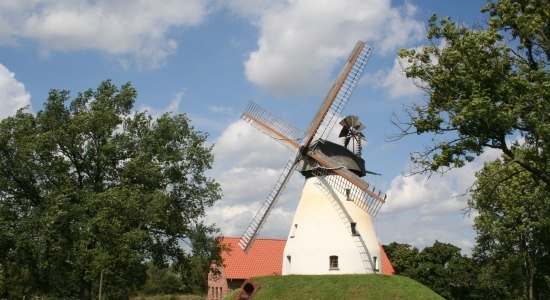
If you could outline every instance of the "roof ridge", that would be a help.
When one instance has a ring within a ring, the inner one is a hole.
[[[283,241],[288,241],[285,239],[267,238],[257,238],[256,241],[259,240],[266,240]],[[237,237],[222,237],[222,239],[235,239],[239,240],[241,238]]]

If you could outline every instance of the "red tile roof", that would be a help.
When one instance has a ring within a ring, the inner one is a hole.
[[[380,249],[382,258],[381,265],[382,263],[382,273],[386,275],[391,275],[395,273],[395,271],[389,259],[382,246],[383,245],[380,245]]]
[[[247,279],[251,277],[257,276],[282,275],[282,267],[283,251],[287,240],[273,239],[257,239],[248,254],[244,253],[237,244],[240,238],[235,238],[223,237],[221,243],[223,245],[225,245],[231,250],[222,252],[222,257],[224,261],[225,268],[224,269],[226,278],[231,279]],[[394,270],[389,260],[381,245],[380,249],[382,256],[382,266],[383,274],[394,274]]]
[[[231,279],[245,279],[256,276],[282,275],[282,265],[283,251],[287,240],[271,239],[257,239],[249,252],[246,255],[237,244],[240,238],[233,238],[223,237],[221,243],[223,245],[227,245],[230,250],[222,252],[222,257],[224,261],[226,278]]]

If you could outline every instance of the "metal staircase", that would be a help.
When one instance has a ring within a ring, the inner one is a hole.
[[[371,190],[371,193],[367,193],[356,185],[347,180],[342,177],[335,174],[333,170],[324,168],[318,168],[313,171],[315,176],[324,177],[332,188],[345,195],[348,194],[349,199],[353,201],[358,206],[365,211],[374,219],[384,203],[379,200],[380,199],[386,200],[386,195],[382,193],[373,186],[369,186],[369,184],[365,182],[365,189]],[[375,195],[378,190],[378,196]],[[328,176],[330,175],[334,175],[336,176]]]
[[[352,234],[351,227],[351,223],[352,219],[351,217],[344,208],[338,196],[334,192],[330,190],[330,186],[325,176],[321,177],[318,177],[318,181],[315,184],[323,193],[325,196],[331,203],[350,234],[359,253],[366,271],[369,273],[371,272],[375,274],[376,268],[366,245],[362,237],[358,231],[357,234]],[[331,175],[334,176],[339,176],[337,175]]]

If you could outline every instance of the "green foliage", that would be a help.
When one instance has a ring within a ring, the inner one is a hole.
[[[383,248],[392,264],[393,267],[396,274],[398,274],[411,277],[410,276],[409,272],[415,269],[418,263],[418,257],[419,253],[418,249],[408,244],[404,244],[393,242],[388,245],[383,245]]]
[[[205,146],[206,135],[193,129],[184,114],[171,116],[167,113],[155,120],[145,112],[132,112],[137,92],[128,83],[118,88],[109,81],[103,81],[96,90],[81,92],[71,101],[69,91],[52,90],[42,110],[35,115],[19,110],[16,115],[0,121],[0,259],[5,279],[3,295],[12,298],[20,298],[26,295],[49,295],[54,297],[89,298],[97,291],[100,274],[103,273],[103,291],[114,298],[125,297],[146,281],[145,261],[150,260],[160,266],[169,261],[180,262],[188,256],[181,246],[185,242],[207,251],[198,241],[197,234],[214,245],[216,229],[201,223],[205,209],[220,197],[218,184],[203,174],[211,167],[213,159],[210,147]],[[206,270],[210,264],[202,265]]]
[[[417,268],[414,270],[412,278],[428,286],[447,299],[457,299],[468,298],[476,279],[472,275],[474,272],[471,259],[460,254],[460,248],[448,243],[441,243],[437,241],[432,246],[424,248],[419,254]]]
[[[177,294],[183,292],[183,282],[180,276],[172,267],[162,268],[156,266],[151,262],[147,264],[147,279],[144,285],[140,290],[140,292],[146,295],[160,295]]]
[[[430,98],[423,104],[416,104],[406,108],[407,119],[394,121],[403,130],[396,138],[412,134],[430,133],[442,138],[421,152],[413,153],[412,158],[425,171],[443,171],[453,167],[460,167],[484,151],[485,147],[500,149],[518,165],[546,183],[550,184],[548,149],[550,142],[550,83],[549,63],[548,56],[550,49],[550,4],[548,0],[491,0],[482,11],[490,15],[488,27],[470,29],[447,18],[438,19],[434,14],[430,19],[427,37],[431,44],[418,50],[401,49],[398,54],[407,61],[409,65],[404,70],[407,77],[414,79]],[[524,138],[524,150],[518,151],[519,144],[508,146],[506,140],[519,134]]]
[[[475,282],[475,271],[472,259],[460,254],[460,248],[448,243],[442,243],[437,241],[431,246],[425,248],[421,251],[410,245],[393,242],[388,245],[383,247],[397,274],[409,277],[429,287],[442,296],[447,299],[460,299],[473,297]]]
[[[474,250],[475,257],[483,267],[480,281],[489,295],[496,295],[507,298],[514,298],[541,299],[550,297],[550,213],[550,193],[546,184],[535,178],[504,156],[502,160],[487,163],[477,175],[478,180],[476,188],[472,194],[472,207],[478,211],[474,226],[477,232],[477,244]]]
[[[550,192],[545,183],[510,160],[506,155],[501,159],[487,164],[477,175],[478,181],[472,194],[471,207],[477,211],[474,228],[477,232],[476,245],[473,252],[473,259],[460,255],[460,249],[454,245],[437,242],[421,251],[407,244],[392,243],[384,248],[397,274],[407,276],[424,284],[446,298],[451,299],[477,298],[482,299],[494,298],[505,299],[546,299],[550,297],[550,210]]]
[[[402,272],[422,282],[430,282],[432,288],[446,297],[455,298],[474,284],[464,274],[470,273],[478,282],[470,291],[468,297],[489,298],[549,298],[550,282],[549,238],[550,224],[550,170],[548,149],[550,142],[550,75],[549,71],[550,35],[550,2],[546,0],[490,0],[481,11],[489,15],[486,25],[469,28],[448,18],[439,19],[435,14],[430,18],[427,37],[431,44],[420,49],[401,49],[398,54],[408,63],[404,74],[416,81],[428,97],[427,103],[413,105],[405,109],[407,119],[394,121],[403,130],[395,138],[413,134],[434,134],[434,143],[423,151],[411,154],[413,161],[420,165],[423,172],[444,171],[454,167],[460,167],[480,154],[488,147],[503,151],[503,159],[486,165],[477,176],[476,188],[473,192],[471,205],[479,214],[474,224],[478,234],[473,261],[456,254],[452,247],[438,247],[437,252],[453,254],[441,270],[441,263],[423,251],[418,254],[419,264],[411,269],[410,256],[415,257],[410,248],[393,246],[398,256],[398,264],[403,266]],[[442,289],[449,279],[455,291]],[[511,145],[506,143],[511,139],[518,140]]]
[[[184,291],[187,293],[197,294],[204,293],[208,288],[208,273],[219,274],[219,268],[223,263],[221,256],[222,251],[227,250],[226,246],[219,245],[219,239],[213,239],[206,234],[209,232],[209,227],[199,226],[188,236],[194,246],[192,252],[181,257],[179,261],[174,266],[181,276],[184,283]]]
[[[0,294],[3,294],[5,292],[5,288],[4,284],[5,280],[4,275],[4,270],[2,264],[0,264]]]
[[[265,299],[363,299],[442,299],[441,297],[425,286],[415,281],[403,276],[395,275],[390,276],[386,275],[290,275],[286,276],[270,276],[254,278],[254,281],[262,287],[253,299]],[[225,299],[231,299],[229,295]]]

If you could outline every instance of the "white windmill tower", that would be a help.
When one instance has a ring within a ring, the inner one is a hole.
[[[288,162],[271,192],[237,244],[247,253],[295,169],[299,170],[306,178],[302,193],[289,234],[283,257],[283,274],[355,274],[381,272],[380,249],[371,218],[375,217],[387,197],[359,177],[371,172],[365,171],[364,160],[360,157],[361,149],[360,141],[365,138],[360,131],[364,128],[356,116],[348,116],[339,123],[343,126],[340,136],[344,138],[345,147],[326,140],[352,93],[369,58],[372,48],[360,40],[350,55],[343,69],[324,100],[309,127],[305,132],[289,124],[252,102],[247,107],[241,118],[291,149],[297,150],[296,157]],[[351,140],[354,151],[346,149]]]

